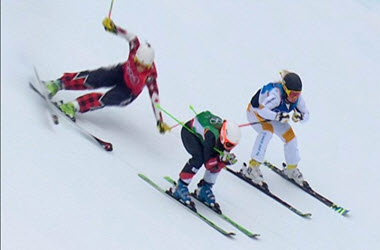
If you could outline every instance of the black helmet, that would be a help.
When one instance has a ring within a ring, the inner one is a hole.
[[[289,72],[283,78],[283,85],[287,88],[285,89],[296,91],[302,91],[302,82],[299,76],[295,73]]]

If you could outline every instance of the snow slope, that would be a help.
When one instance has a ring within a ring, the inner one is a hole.
[[[311,120],[305,124],[294,124],[303,161],[299,165],[305,177],[314,188],[340,205],[352,210],[349,217],[343,217],[263,167],[263,174],[272,191],[302,211],[314,213],[310,220],[301,218],[226,172],[222,172],[214,189],[215,194],[225,213],[249,229],[262,235],[258,240],[250,239],[212,213],[199,206],[200,211],[226,229],[237,233],[235,239],[226,238],[142,181],[136,174],[144,173],[164,187],[169,186],[161,177],[169,175],[175,178],[189,157],[180,141],[179,128],[164,136],[157,132],[147,90],[127,108],[108,108],[78,116],[78,123],[100,137],[113,142],[114,152],[104,152],[63,122],[58,126],[51,124],[43,101],[28,88],[27,82],[34,79],[33,64],[38,68],[43,79],[55,79],[65,72],[96,68],[121,62],[128,56],[127,42],[104,31],[100,22],[108,13],[110,1],[46,1],[1,1],[1,246],[3,250],[26,249],[249,249],[379,249],[378,230],[380,223],[377,209],[380,194],[377,155],[380,150],[379,142],[378,77],[380,46],[380,2],[375,0],[319,1],[245,1],[180,1],[115,1],[112,16],[115,22],[152,43],[156,50],[161,105],[183,122],[194,115],[188,107],[192,105],[199,111],[208,109],[221,116],[239,123],[246,123],[245,109],[251,97],[261,85],[278,78],[278,70],[289,69],[299,73],[304,83],[304,95],[311,113]],[[240,145],[235,150],[240,162],[248,160],[256,133],[246,126]],[[278,166],[283,160],[282,144],[274,137],[267,151],[267,159]],[[69,100],[83,93],[58,93],[57,99]],[[192,190],[203,174],[202,169],[191,184]],[[164,116],[167,123],[174,124],[170,117]]]

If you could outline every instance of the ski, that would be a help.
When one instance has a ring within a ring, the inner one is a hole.
[[[214,208],[199,200],[195,193],[191,193],[191,195],[201,203],[216,213],[222,218],[228,222],[246,235],[251,238],[255,238],[261,235],[257,233],[253,233],[243,227],[237,223],[232,219],[227,216],[224,213],[223,214],[219,208],[219,211],[214,210]],[[174,185],[176,185],[176,183],[171,177],[167,176],[163,178],[168,181],[170,183]]]
[[[323,196],[312,189],[309,184],[305,181],[303,186],[296,183],[294,180],[290,179],[285,175],[283,173],[280,169],[275,166],[267,161],[264,161],[264,165],[266,166],[279,175],[285,179],[291,182],[295,185],[297,186],[307,193],[323,203],[324,204],[331,208],[335,211],[344,216],[347,215],[350,210],[348,210],[336,204]],[[283,167],[287,166],[285,165],[287,164],[283,163]]]
[[[234,175],[239,178],[263,192],[263,193],[267,195],[281,204],[286,207],[293,212],[300,216],[305,218],[309,218],[312,214],[310,213],[304,213],[297,209],[280,198],[274,194],[267,188],[253,182],[249,179],[245,177],[241,174],[227,167],[225,167],[226,170]]]
[[[65,119],[75,127],[76,127],[79,132],[83,135],[88,138],[95,143],[100,146],[105,150],[108,151],[112,151],[113,149],[113,145],[109,142],[102,140],[91,133],[79,125],[67,116],[64,114],[62,112],[57,105],[50,101],[50,99],[33,85],[33,83],[29,82],[29,86],[44,100],[45,100],[48,106],[50,112],[53,118],[53,122],[56,124],[60,123],[59,122],[59,118],[58,120],[57,114],[61,116],[61,118]],[[36,69],[34,68],[35,73],[37,81],[40,83],[41,87],[43,87],[43,85],[40,79]]]
[[[233,232],[228,232],[223,229],[210,220],[206,217],[198,212],[195,207],[191,207],[184,203],[183,203],[175,198],[169,190],[165,190],[158,185],[143,174],[139,173],[138,176],[162,193],[165,194],[181,204],[194,214],[196,215],[207,224],[213,228],[217,231],[225,236],[230,237],[234,236],[236,234]]]

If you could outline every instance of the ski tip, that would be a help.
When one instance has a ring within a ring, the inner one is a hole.
[[[350,210],[342,208],[340,209],[342,210],[336,210],[337,212],[343,216],[348,217],[351,215],[347,214],[351,211]]]
[[[224,235],[228,237],[232,238],[237,235],[236,234],[235,232],[226,232]]]
[[[248,235],[248,237],[255,239],[256,239],[262,235],[255,233],[251,233],[253,234]]]
[[[340,214],[344,216],[348,216],[348,212],[351,210],[349,210],[337,205],[338,204],[333,203],[330,207],[331,208]]]
[[[59,119],[57,115],[55,114],[53,114],[52,117],[54,124],[57,125],[59,124]]]
[[[346,210],[342,213],[341,214],[346,217],[350,217],[350,214],[347,214],[351,211],[350,210]]]
[[[113,145],[110,143],[104,143],[103,147],[106,151],[111,152],[109,151],[113,151]]]
[[[300,216],[307,218],[311,218],[312,214],[310,213],[304,213]]]
[[[164,176],[163,178],[167,181],[175,185],[176,185],[176,183],[172,178],[168,176]]]
[[[147,178],[146,177],[144,174],[140,173],[138,173],[138,176],[143,179]]]

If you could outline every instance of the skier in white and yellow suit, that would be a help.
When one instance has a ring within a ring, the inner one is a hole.
[[[297,166],[300,160],[297,139],[293,130],[288,122],[290,117],[289,113],[293,112],[292,118],[293,122],[306,122],[309,118],[309,113],[304,100],[301,94],[302,90],[302,82],[299,76],[295,73],[286,71],[281,71],[281,81],[266,84],[254,95],[249,104],[247,110],[247,118],[250,123],[254,123],[252,126],[258,134],[252,149],[251,158],[248,166],[243,166],[241,172],[255,183],[262,185],[265,184],[259,167],[264,160],[267,147],[273,135],[276,134],[284,143],[284,148],[285,160],[287,167],[283,170],[286,175],[298,183],[302,185],[304,181],[303,177]]]

